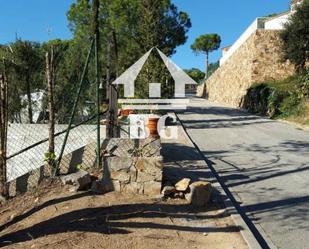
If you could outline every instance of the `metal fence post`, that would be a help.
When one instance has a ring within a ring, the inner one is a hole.
[[[7,93],[7,78],[4,71],[4,73],[0,75],[0,196],[2,195],[4,198],[8,197],[8,188],[6,176],[7,172],[6,166],[7,157],[6,159],[7,136],[8,117],[7,104]]]
[[[74,103],[72,112],[70,118],[68,126],[64,139],[62,146],[57,162],[55,169],[53,173],[53,176],[56,176],[58,170],[60,166],[61,161],[64,151],[67,141],[70,130],[72,126],[73,120],[76,110],[78,101],[81,93],[82,87],[84,82],[88,67],[90,59],[91,54],[94,46],[95,39],[93,38],[91,42],[91,45],[87,56],[85,65],[84,66],[81,79],[79,83],[79,87],[78,90]]]
[[[96,156],[97,156],[96,160],[96,164],[97,168],[99,168],[101,163],[100,156],[100,104],[100,95],[99,91],[100,87],[100,76],[99,69],[100,71],[99,58],[99,6],[100,5],[99,0],[93,0],[93,31],[95,39],[95,71],[96,91],[96,97],[97,117],[97,141]]]

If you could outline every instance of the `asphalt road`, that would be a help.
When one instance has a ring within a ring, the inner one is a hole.
[[[293,249],[309,249],[309,132],[303,131],[291,125],[252,115],[240,110],[221,106],[211,103],[206,100],[193,98],[188,109],[178,115],[186,128],[188,133],[219,174],[240,204],[242,208],[254,223],[269,245],[274,248]]]

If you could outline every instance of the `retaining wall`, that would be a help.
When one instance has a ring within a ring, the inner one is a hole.
[[[206,97],[211,101],[226,104],[235,107],[242,107],[244,97],[246,94],[248,89],[253,83],[271,80],[279,80],[291,75],[295,72],[294,67],[289,61],[284,61],[283,59],[281,47],[281,40],[279,34],[280,31],[270,30],[258,29],[237,49],[225,63],[219,67],[206,82]]]

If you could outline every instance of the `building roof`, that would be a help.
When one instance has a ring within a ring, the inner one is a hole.
[[[228,46],[224,46],[226,47],[221,48],[221,50],[227,50],[232,46],[230,45]]]
[[[270,17],[266,17],[266,21],[268,21],[284,16],[290,14],[290,11],[284,11],[286,12],[279,13],[275,15]]]

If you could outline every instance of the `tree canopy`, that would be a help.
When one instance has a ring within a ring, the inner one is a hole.
[[[197,38],[191,46],[191,48],[194,52],[207,54],[219,48],[221,43],[221,39],[219,35],[217,34],[204,34]]]
[[[309,0],[304,0],[301,4],[296,7],[296,11],[291,16],[289,20],[285,25],[285,29],[281,32],[281,37],[283,41],[283,48],[285,59],[289,59],[296,67],[297,71],[301,71],[305,69],[306,63],[309,59]]]
[[[200,83],[205,77],[205,73],[200,70],[201,69],[196,68],[192,68],[188,70],[185,70],[186,73],[193,79],[198,83]]]
[[[33,123],[33,111],[31,93],[35,92],[43,88],[43,73],[44,75],[42,64],[44,60],[40,44],[32,41],[24,41],[18,38],[14,43],[12,43],[7,46],[2,46],[0,53],[2,56],[7,72],[9,79],[8,89],[9,95],[9,121],[21,121],[21,109],[27,107],[28,117],[28,122]],[[26,96],[26,102],[24,96]]]
[[[67,122],[74,98],[78,82],[80,78],[92,35],[92,12],[90,0],[77,0],[70,7],[67,13],[67,18],[74,37],[70,40],[52,40],[42,44],[30,41],[17,40],[9,44],[0,46],[0,56],[5,58],[6,69],[10,79],[9,90],[10,122],[21,122],[20,115],[21,109],[27,107],[30,123],[32,114],[32,105],[31,93],[39,91],[46,92],[45,66],[44,53],[52,47],[55,53],[55,86],[54,93],[56,122],[61,123]],[[187,39],[186,34],[191,26],[191,22],[187,13],[181,11],[169,0],[100,0],[100,8],[99,17],[100,41],[101,81],[103,86],[107,86],[107,69],[114,78],[123,72],[139,59],[149,48],[157,47],[169,56],[175,53],[177,46],[184,44]],[[162,82],[162,92],[167,93],[171,92],[170,84],[163,84],[168,82],[172,84],[172,79],[159,57],[154,53],[146,64],[141,76],[138,80],[142,85],[136,89],[141,89],[138,97],[148,94],[148,82]],[[95,99],[95,89],[93,85],[95,72],[94,67],[94,62],[91,62],[77,108],[78,115],[82,116],[86,113],[91,114],[93,106],[91,102]],[[44,104],[46,109],[47,102],[45,97]],[[143,72],[148,76],[143,78]],[[22,101],[26,95],[26,101]],[[103,96],[105,91],[101,91]]]
[[[176,47],[185,43],[187,39],[186,34],[191,26],[191,22],[187,13],[178,10],[176,6],[169,0],[100,0],[100,21],[101,43],[103,51],[106,51],[107,39],[109,33],[113,30],[116,34],[118,42],[120,59],[119,63],[125,65],[134,63],[140,56],[151,48],[156,46],[168,55],[174,54]],[[90,35],[91,17],[91,8],[88,0],[77,0],[77,2],[71,5],[67,15],[69,22],[69,26],[74,35],[74,39],[78,39],[83,38],[88,39]]]
[[[107,67],[115,73],[115,63],[117,63],[118,73],[121,73],[134,63],[147,51],[153,47],[157,47],[169,56],[176,52],[176,47],[186,42],[187,38],[186,34],[191,26],[191,22],[189,16],[184,12],[178,11],[177,7],[168,0],[104,0],[100,0],[100,23],[102,60],[102,72],[105,73]],[[78,40],[87,43],[90,35],[91,13],[89,1],[85,0],[79,0],[74,4],[72,4],[68,14],[68,18],[72,32],[74,33],[74,40]],[[151,55],[149,61],[145,65],[147,73],[147,78],[144,70],[140,73],[146,77],[139,77],[137,81],[136,91],[137,97],[141,97],[147,94],[146,84],[150,81],[155,82],[165,82],[167,77],[166,73],[162,67],[162,61],[159,62],[157,55]],[[115,34],[117,46],[117,60],[113,54],[108,56],[108,45],[111,32]],[[106,64],[107,60],[111,62],[111,66]],[[163,93],[171,89],[163,89]]]
[[[217,62],[213,63],[211,63],[209,64],[208,73],[208,77],[210,77],[220,66],[220,64],[218,60]]]
[[[205,34],[198,37],[191,46],[191,49],[196,53],[202,53],[206,55],[205,78],[207,78],[209,75],[209,53],[219,48],[221,43],[221,37],[217,34]]]

